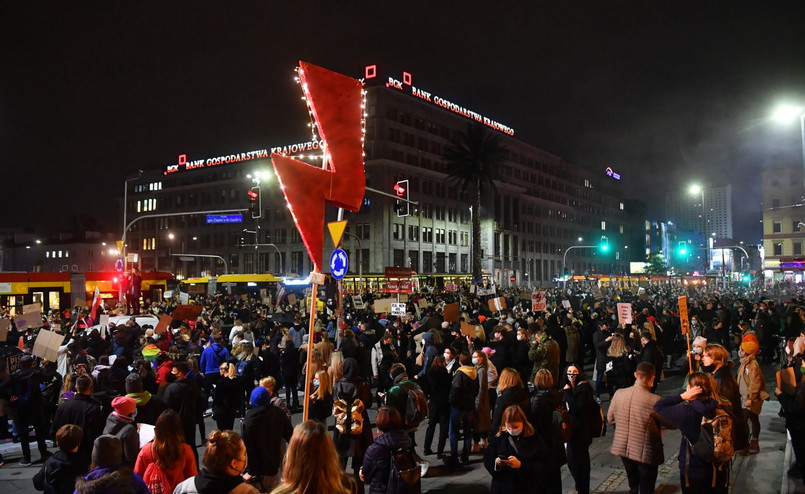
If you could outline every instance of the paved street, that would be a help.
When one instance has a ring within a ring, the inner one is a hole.
[[[790,449],[786,452],[786,436],[782,418],[777,415],[780,407],[777,401],[773,399],[764,404],[761,420],[760,454],[744,457],[736,457],[733,464],[732,493],[739,494],[805,492],[805,487],[800,479],[783,478],[792,460]],[[484,467],[481,455],[471,455],[469,465],[452,468],[445,467],[435,456],[425,457],[431,465],[423,483],[423,492],[436,493],[488,493],[490,478]],[[592,472],[591,485],[596,493],[628,493],[628,484],[619,458],[612,456],[609,452],[612,436],[611,426],[606,437],[594,440],[591,449]],[[23,494],[36,492],[30,480],[38,470],[38,465],[22,468],[15,465],[19,455],[19,445],[8,441],[0,444],[0,451],[5,457],[6,465],[0,469],[0,492],[12,492]],[[657,492],[661,494],[680,492],[678,463],[676,457],[681,435],[676,431],[667,431],[664,436],[665,463],[660,468]],[[683,375],[671,375],[659,387],[658,393],[664,395],[679,391],[683,379]],[[572,477],[564,466],[563,471],[563,491],[568,494],[574,492]],[[765,367],[767,386],[771,393],[774,388],[774,376],[772,367]],[[424,426],[418,433],[419,452],[424,439]],[[214,429],[214,422],[207,418],[207,431]],[[294,425],[301,420],[301,414],[294,414]],[[609,400],[605,399],[602,404],[606,413]],[[375,413],[371,409],[370,418]],[[201,456],[204,448],[199,448]]]

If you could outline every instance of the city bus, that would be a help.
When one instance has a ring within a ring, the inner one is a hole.
[[[124,275],[116,272],[56,273],[28,272],[0,272],[0,306],[7,307],[14,313],[24,305],[41,302],[44,310],[53,309],[65,310],[76,305],[89,306],[97,286],[102,299],[110,304],[116,304],[119,296],[120,284]],[[174,281],[174,276],[166,272],[141,272],[141,295],[144,300],[161,300],[163,294]]]
[[[238,296],[245,295],[260,299],[267,296],[273,298],[277,292],[278,286],[283,279],[272,274],[227,274],[217,276],[191,277],[180,281],[180,287],[190,295],[203,294],[213,295],[218,292]]]

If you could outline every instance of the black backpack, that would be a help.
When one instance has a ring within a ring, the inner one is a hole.
[[[412,448],[406,449],[401,448],[396,450],[388,448],[390,452],[389,477],[387,494],[421,494],[421,470]]]

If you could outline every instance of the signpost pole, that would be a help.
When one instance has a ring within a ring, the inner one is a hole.
[[[314,342],[314,334],[318,297],[318,284],[315,280],[311,286],[311,303],[308,309],[310,313],[309,323],[307,351],[306,358],[306,369],[308,373],[311,368],[312,364],[312,358]],[[305,390],[303,416],[303,421],[307,421],[309,417],[310,396],[312,392],[312,379],[310,375],[305,373]]]

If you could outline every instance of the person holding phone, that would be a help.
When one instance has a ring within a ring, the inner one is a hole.
[[[544,443],[527,419],[523,410],[517,405],[510,405],[503,413],[500,427],[495,435],[490,440],[484,459],[485,467],[492,477],[492,481],[490,489],[491,494],[519,492],[543,493],[542,471],[547,459],[547,450]]]

